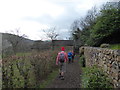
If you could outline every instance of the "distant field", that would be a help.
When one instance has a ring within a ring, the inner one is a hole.
[[[111,47],[109,48],[114,49],[120,49],[120,44],[114,44],[109,46]]]

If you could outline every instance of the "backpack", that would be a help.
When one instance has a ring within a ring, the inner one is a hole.
[[[68,57],[72,57],[72,53],[70,51],[68,54]]]
[[[62,63],[64,63],[65,59],[65,54],[64,53],[60,53],[59,57],[59,61]]]

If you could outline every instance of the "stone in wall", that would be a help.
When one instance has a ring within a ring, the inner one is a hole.
[[[81,51],[83,55],[83,52],[85,57],[86,62],[86,66],[90,66],[97,65],[102,68],[103,68],[104,71],[108,76],[109,77],[111,78],[115,88],[117,87],[117,88],[119,87],[120,89],[120,50],[113,50],[105,48],[88,47],[83,47],[80,49],[80,53]]]

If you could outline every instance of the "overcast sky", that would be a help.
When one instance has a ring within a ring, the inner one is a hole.
[[[59,39],[65,39],[69,37],[69,34],[70,26],[73,22],[76,19],[85,16],[86,12],[94,6],[99,6],[104,3],[110,0],[0,0],[0,32],[6,32],[6,31],[10,32],[11,30],[15,30],[16,28],[20,28],[20,32],[27,35],[29,39],[36,40],[41,40],[39,39],[45,40],[49,38],[46,38],[44,32],[43,34],[43,29],[47,29],[51,27],[56,27],[57,31],[60,35]]]

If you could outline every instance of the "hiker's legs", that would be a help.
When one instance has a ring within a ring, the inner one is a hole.
[[[64,80],[64,72],[61,72],[61,80]]]
[[[63,63],[60,63],[59,75],[59,77],[63,76]]]
[[[61,78],[61,72],[59,72],[59,78]]]
[[[64,74],[64,72],[60,71],[59,74],[61,76],[65,75]]]
[[[70,59],[68,57],[68,63],[70,63]]]
[[[59,79],[61,77],[61,73],[62,67],[61,63],[59,63]]]
[[[72,57],[72,63],[74,61],[74,57]]]
[[[69,58],[69,64],[71,62],[71,58],[69,56],[68,60]]]
[[[64,80],[64,73],[61,69],[59,73],[59,78],[62,80]]]
[[[60,73],[62,77],[64,75],[65,67],[63,64],[61,67]]]
[[[59,69],[59,76],[61,76],[61,71]]]
[[[61,72],[61,76],[64,76],[64,72]]]
[[[66,70],[66,63],[62,63],[60,71],[61,77],[60,75],[61,80],[64,80],[64,74]]]

